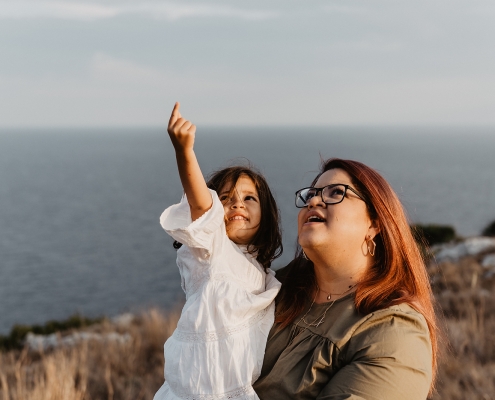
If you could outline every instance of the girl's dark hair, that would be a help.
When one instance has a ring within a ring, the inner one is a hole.
[[[259,198],[261,210],[261,219],[259,227],[254,237],[248,245],[247,249],[250,254],[256,255],[256,259],[266,271],[271,265],[272,261],[279,257],[282,253],[283,249],[280,222],[280,214],[275,200],[270,190],[266,179],[250,165],[248,166],[234,166],[225,168],[212,173],[207,182],[207,186],[218,193],[223,188],[225,184],[229,183],[234,187],[240,177],[246,176],[252,180],[257,190]],[[180,243],[174,242],[174,248],[180,248]]]
[[[373,263],[364,280],[357,285],[355,297],[355,306],[359,313],[365,315],[377,310],[401,303],[408,303],[424,316],[429,328],[432,347],[433,387],[436,370],[439,329],[433,305],[434,301],[424,260],[413,236],[402,206],[396,194],[386,180],[376,171],[360,162],[334,158],[323,162],[320,172],[313,182],[312,187],[324,172],[334,169],[341,169],[348,173],[357,190],[363,195],[366,201],[370,218],[376,222],[380,228],[379,234],[375,236],[376,250]],[[296,257],[277,277],[283,284],[277,299],[276,321],[281,329],[294,321],[297,316],[303,312],[308,300],[317,288],[313,262],[302,257],[302,249],[298,246]]]

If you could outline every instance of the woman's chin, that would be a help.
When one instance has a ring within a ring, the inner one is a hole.
[[[317,246],[319,241],[318,237],[314,235],[309,235],[303,234],[298,237],[298,242],[301,247],[306,251],[307,250],[309,251]]]

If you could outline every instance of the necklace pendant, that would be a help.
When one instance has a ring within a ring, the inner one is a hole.
[[[331,300],[332,295],[330,293],[326,298],[327,300]]]

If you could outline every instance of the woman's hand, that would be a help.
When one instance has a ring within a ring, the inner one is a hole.
[[[184,151],[193,149],[196,129],[196,126],[186,119],[182,118],[181,114],[179,110],[180,106],[180,102],[176,102],[172,111],[167,130],[173,145],[176,151]]]

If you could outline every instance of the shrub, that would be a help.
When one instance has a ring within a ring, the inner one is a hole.
[[[493,221],[486,227],[485,228],[482,233],[483,236],[495,236],[495,221]]]
[[[426,225],[416,224],[412,226],[413,235],[420,244],[426,244],[427,246],[431,246],[437,244],[449,242],[457,238],[456,233],[454,228],[450,226],[446,225],[440,225],[430,224]]]
[[[41,335],[48,335],[57,332],[61,332],[73,329],[77,329],[99,323],[104,319],[102,318],[98,318],[92,319],[84,317],[78,314],[70,316],[68,319],[61,321],[54,321],[56,320],[49,321],[43,325],[34,325],[30,326],[24,325],[14,325],[9,335],[5,336],[0,335],[0,351],[3,350],[17,349],[21,348],[26,337],[29,332]]]

